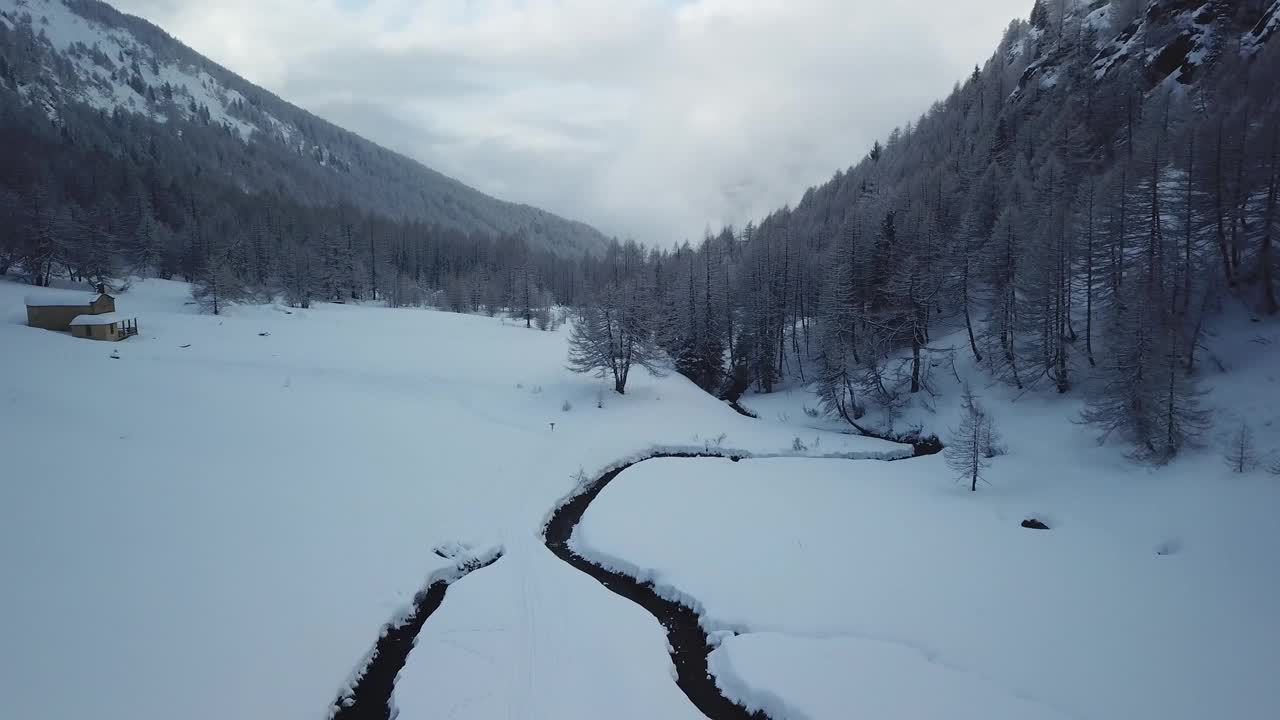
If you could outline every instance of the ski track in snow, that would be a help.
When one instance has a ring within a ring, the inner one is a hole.
[[[771,635],[793,638],[817,640],[854,640],[867,643],[890,645],[906,649],[920,656],[925,662],[952,673],[969,676],[988,685],[998,687],[1010,697],[1048,709],[1055,715],[1076,720],[1082,720],[1085,716],[1075,711],[1018,689],[1009,687],[998,679],[979,670],[948,660],[936,649],[907,638],[878,634],[870,631],[864,632],[837,631],[824,633],[765,628],[749,628],[733,631],[734,636]],[[726,681],[723,685],[719,676],[717,684],[727,693],[734,693],[734,684],[748,688],[745,692],[739,691],[731,698],[740,703],[749,703],[758,691],[751,690],[748,684],[735,677],[722,678]],[[806,716],[801,712],[790,708],[784,716],[798,720]]]

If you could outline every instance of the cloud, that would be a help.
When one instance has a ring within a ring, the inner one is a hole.
[[[917,116],[992,53],[1008,21],[1028,11],[1031,0],[918,0],[909,3],[878,0],[225,0],[116,0],[117,7],[151,20],[198,51],[286,99],[488,193],[589,222],[606,232],[658,245],[698,237],[705,227],[741,222],[800,199],[805,189],[860,159],[874,140]]]

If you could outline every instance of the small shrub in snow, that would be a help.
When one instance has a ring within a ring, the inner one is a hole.
[[[803,410],[806,416],[813,419],[819,419],[821,416],[821,411],[817,408],[811,408],[807,406],[803,406]]]
[[[570,402],[566,400],[562,403],[561,411],[566,413],[571,411],[573,406]]]
[[[553,321],[550,309],[545,306],[534,311],[533,318],[534,323],[539,330],[546,331],[553,329]]]
[[[531,394],[537,395],[542,393],[543,389],[541,385],[535,385],[531,390]]]
[[[799,437],[795,437],[793,441],[792,450],[796,452],[806,452],[808,448]]]
[[[1257,454],[1252,431],[1247,423],[1242,423],[1239,427],[1231,436],[1230,444],[1224,456],[1225,461],[1232,471],[1236,473],[1244,473],[1249,471],[1257,465]]]

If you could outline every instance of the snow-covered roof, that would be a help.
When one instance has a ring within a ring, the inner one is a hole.
[[[72,326],[95,326],[108,325],[121,322],[124,318],[119,313],[102,313],[104,314],[80,315],[73,319],[70,324]]]
[[[32,307],[54,307],[83,306],[90,305],[101,296],[98,292],[54,290],[47,290],[29,294],[25,298],[25,305]]]

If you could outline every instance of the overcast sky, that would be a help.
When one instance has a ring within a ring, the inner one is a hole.
[[[700,236],[705,227],[742,222],[799,199],[806,188],[859,160],[877,137],[914,118],[993,52],[1007,23],[1030,12],[1030,0],[222,0],[110,0],[122,10],[145,17],[208,57],[293,103],[501,199],[525,202],[592,224],[607,233],[659,244]]]

